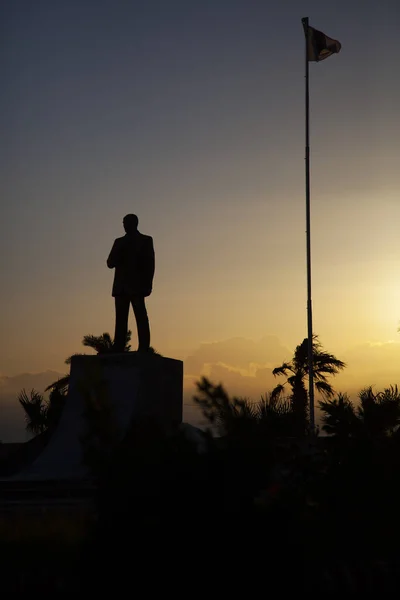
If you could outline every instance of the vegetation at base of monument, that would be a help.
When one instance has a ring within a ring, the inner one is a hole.
[[[87,575],[92,580],[96,572],[104,574],[97,579],[100,588],[107,583],[108,548],[113,547],[113,558],[117,564],[124,560],[125,548],[120,539],[132,540],[143,556],[151,557],[151,564],[164,564],[173,549],[174,560],[189,576],[201,573],[213,581],[220,576],[226,585],[259,584],[279,585],[281,591],[293,586],[292,591],[301,590],[304,574],[312,567],[312,573],[306,589],[322,592],[329,588],[335,593],[364,591],[379,592],[397,589],[399,523],[397,516],[400,499],[400,437],[393,416],[388,420],[382,416],[381,427],[359,437],[345,437],[335,430],[330,437],[284,437],[277,435],[272,422],[281,424],[292,411],[289,400],[264,398],[256,408],[237,398],[230,398],[224,388],[203,379],[198,384],[197,398],[211,425],[217,425],[219,437],[206,433],[204,439],[208,452],[199,453],[194,443],[180,430],[165,435],[153,422],[133,422],[124,440],[114,446],[107,468],[103,471],[97,499],[98,521],[89,547],[95,558],[95,570]],[[356,418],[367,421],[366,406],[382,406],[393,401],[398,404],[398,390],[394,387],[382,392],[364,393]],[[221,575],[232,571],[232,566],[236,573],[230,583]],[[335,396],[325,401],[329,407],[335,406]],[[147,557],[140,565],[146,569]]]
[[[48,429],[56,426],[60,417],[67,395],[69,386],[70,374],[65,375],[45,388],[45,392],[49,392],[49,396],[47,400],[43,394],[32,388],[29,395],[24,388],[18,395],[17,399],[24,411],[27,432],[34,435],[42,433]],[[105,332],[99,336],[95,336],[91,334],[83,336],[82,344],[86,347],[91,348],[99,354],[111,352],[113,347],[113,341],[109,333]],[[127,352],[130,350],[131,331],[128,330],[125,348]],[[65,360],[65,364],[70,365],[72,357],[72,355]]]
[[[198,405],[207,421],[223,435],[254,429],[269,437],[298,437],[309,435],[308,398],[306,383],[308,376],[308,345],[306,339],[295,348],[293,359],[272,370],[275,376],[285,376],[286,380],[255,403],[243,398],[229,398],[222,385],[213,385],[204,377],[197,385],[199,394],[194,397],[194,402]],[[379,431],[381,435],[392,434],[398,429],[400,421],[400,394],[396,385],[375,393],[371,387],[361,390],[358,397],[360,405],[356,408],[345,393],[336,395],[328,378],[336,375],[346,367],[345,363],[323,349],[317,335],[313,338],[314,377],[316,388],[325,398],[318,403],[322,414],[322,428],[327,434],[351,437],[360,437],[375,434]],[[46,387],[46,391],[51,391],[47,401],[40,392],[32,390],[29,395],[23,389],[17,398],[25,412],[27,432],[37,435],[56,425],[64,405],[69,382],[69,375]],[[101,353],[111,351],[113,343],[110,335],[105,333],[100,336],[85,335],[82,344]],[[103,406],[102,418],[99,413],[96,418],[105,421],[111,417]],[[131,331],[127,334],[126,350],[130,349]],[[65,362],[70,365],[71,356]],[[288,396],[283,395],[288,387]],[[87,403],[87,410],[92,410]]]
[[[90,334],[83,337],[82,344],[86,347],[91,348],[96,351],[97,354],[109,354],[113,352],[114,348],[114,342],[109,333],[106,332],[98,336]],[[70,376],[71,375],[67,374],[48,386],[44,391],[50,391],[54,389],[57,389],[64,393],[68,391]],[[131,348],[130,342],[132,333],[129,329],[127,335],[124,352],[130,352]],[[73,356],[83,356],[83,353],[77,353],[65,359],[65,364],[70,365]],[[150,347],[149,349],[149,353],[161,356],[154,348]]]
[[[24,388],[18,395],[17,399],[24,411],[27,432],[31,434],[37,435],[42,433],[49,429],[54,429],[58,423],[65,403],[66,393],[57,389],[52,389],[47,400],[44,395],[34,389],[28,394]]]
[[[295,434],[302,435],[308,433],[308,395],[306,385],[309,375],[308,348],[308,338],[296,347],[292,360],[284,363],[273,370],[273,375],[278,376],[282,375],[288,378],[283,384],[278,384],[273,390],[271,394],[271,399],[280,399],[286,390],[285,386],[290,387],[290,393],[288,397],[292,411],[296,418],[297,425]],[[328,377],[337,375],[346,366],[344,362],[338,359],[334,355],[324,351],[321,344],[318,339],[318,336],[314,335],[312,345],[313,367],[313,375],[315,388],[324,398],[331,398],[334,394],[334,390],[332,386],[328,381]]]
[[[205,418],[218,432],[222,436],[239,436],[252,430],[257,430],[267,437],[276,437],[290,435],[296,427],[296,419],[289,399],[278,398],[270,393],[255,403],[243,398],[234,397],[230,398],[222,385],[214,385],[205,376],[197,384],[198,394],[194,396],[194,402],[201,410]]]
[[[112,352],[114,343],[113,340],[108,332],[105,332],[97,337],[91,334],[85,335],[82,340],[82,345],[95,350],[97,354],[107,354]],[[68,391],[70,376],[71,375],[67,374],[65,376],[59,379],[48,386],[44,391],[49,391],[57,389],[64,393]],[[130,344],[132,332],[128,330],[127,335],[124,352],[129,352],[131,347]],[[80,353],[77,353],[65,359],[65,364],[70,365],[73,356],[80,356],[84,354]]]
[[[300,437],[311,434],[309,426],[307,381],[309,368],[308,359],[308,340],[304,339],[296,348],[292,360],[284,363],[273,370],[274,377],[284,375],[287,380],[277,386],[257,403],[253,403],[244,398],[229,398],[222,385],[213,386],[204,376],[197,385],[200,395],[194,396],[194,401],[201,409],[205,418],[219,429],[220,434],[225,434],[235,429],[244,427],[255,426],[266,435],[274,437],[285,436],[291,436]],[[317,335],[313,338],[313,370],[316,389],[327,399],[331,398],[335,395],[334,388],[327,378],[336,375],[346,367],[345,363],[323,349]],[[288,387],[288,394],[283,396]]]
[[[104,474],[98,499],[99,521],[94,543],[100,559],[109,544],[118,551],[118,531],[133,537],[142,549],[150,538],[152,558],[155,546],[173,538],[176,548],[186,548],[188,541],[187,527],[178,524],[194,522],[194,531],[189,534],[191,547],[190,561],[203,566],[215,546],[218,553],[218,573],[230,570],[241,559],[234,579],[238,583],[241,572],[245,580],[264,582],[266,573],[270,584],[275,578],[281,589],[292,586],[297,593],[310,564],[314,567],[306,589],[325,592],[328,587],[337,593],[364,591],[398,590],[397,542],[400,531],[397,515],[400,498],[400,444],[399,421],[400,397],[396,385],[377,392],[370,387],[360,391],[357,409],[347,400],[343,411],[344,396],[336,393],[327,379],[343,369],[345,364],[320,349],[319,366],[325,397],[320,404],[323,428],[330,436],[326,438],[303,434],[309,432],[307,412],[297,410],[296,401],[303,398],[303,390],[296,379],[293,386],[288,380],[289,396],[270,392],[255,405],[244,398],[231,398],[222,385],[216,385],[204,378],[198,382],[195,401],[218,436],[213,436],[210,430],[203,439],[209,451],[199,455],[193,443],[179,432],[167,438],[151,424],[134,423],[122,444],[118,445]],[[216,541],[207,543],[201,532],[215,532]],[[282,366],[295,377],[298,373],[293,362]],[[260,547],[256,554],[247,551],[258,543]]]
[[[214,385],[205,376],[197,383],[198,393],[193,400],[201,409],[204,417],[222,436],[231,435],[240,435],[246,432],[257,432],[270,438],[291,437],[299,437],[298,431],[308,431],[308,421],[306,415],[298,414],[290,398],[276,397],[272,392],[261,398],[259,402],[254,403],[242,398],[230,398],[222,385]],[[379,391],[374,391],[370,385],[358,393],[358,403],[356,407],[346,394],[339,393],[328,399],[319,401],[318,405],[321,411],[322,430],[330,436],[337,438],[376,439],[400,435],[400,392],[397,385],[392,385]]]
[[[96,520],[83,543],[77,540],[74,554],[54,564],[55,591],[60,582],[93,592],[115,590],[116,581],[123,587],[159,580],[164,584],[178,568],[200,585],[204,581],[207,586],[222,583],[225,591],[236,591],[240,585],[259,590],[262,586],[297,593],[301,589],[322,594],[329,590],[336,596],[361,592],[375,594],[398,592],[399,561],[398,557],[400,485],[400,392],[395,384],[379,391],[369,387],[360,391],[357,404],[331,387],[320,402],[323,429],[329,436],[310,435],[307,411],[296,409],[303,400],[307,372],[303,362],[295,363],[296,352],[304,343],[295,349],[293,360],[277,368],[276,376],[285,375],[288,379],[278,393],[269,392],[256,403],[229,395],[225,388],[204,378],[197,383],[196,402],[211,428],[202,434],[202,453],[183,427],[166,433],[150,420],[133,421],[123,439],[119,438],[105,386],[98,371],[90,373],[84,388],[86,428],[82,441],[85,460],[98,484],[95,500]],[[44,550],[39,546],[27,549],[28,561],[7,561],[11,569],[26,570],[30,584],[40,585],[40,568],[46,568],[45,580],[52,581]],[[327,384],[345,365],[319,348],[328,360],[320,368]],[[307,585],[302,584],[307,573]]]

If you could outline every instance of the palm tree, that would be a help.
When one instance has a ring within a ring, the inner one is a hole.
[[[376,393],[373,392],[372,386],[363,389],[359,394],[360,404],[357,409],[358,417],[362,420],[365,429],[370,437],[379,437],[390,436],[399,428],[400,422],[400,393],[396,385],[385,389]]]
[[[109,333],[105,332],[99,336],[95,336],[91,334],[86,335],[83,337],[82,344],[86,347],[94,349],[97,354],[103,354],[113,352],[113,341]],[[49,391],[56,390],[63,394],[67,393],[70,379],[70,375],[67,374],[46,387],[45,391]],[[129,330],[127,335],[124,352],[129,352],[130,350],[131,331]],[[71,363],[72,356],[82,355],[83,354],[77,353],[65,359],[65,364],[70,365]]]
[[[290,403],[284,400],[268,394],[257,402],[252,402],[247,399],[235,397],[230,398],[222,385],[214,385],[206,377],[202,377],[200,381],[196,383],[199,394],[194,397],[194,401],[200,408],[204,416],[212,426],[216,428],[220,435],[225,435],[237,437],[249,434],[253,435],[258,433],[272,437],[290,434],[292,412]]]
[[[36,435],[43,433],[46,429],[46,419],[45,415],[46,411],[44,396],[40,393],[33,389],[30,392],[29,397],[25,389],[24,389],[18,394],[17,399],[25,412],[26,432]]]
[[[26,429],[28,433],[36,435],[40,434],[47,430],[55,427],[59,420],[65,403],[66,395],[55,389],[51,391],[47,401],[42,394],[33,389],[28,394],[24,388],[19,394],[17,398],[25,413]]]
[[[83,337],[82,344],[86,347],[92,348],[99,354],[109,353],[113,351],[113,347],[114,343],[109,333],[106,332],[99,336],[95,336],[90,334]],[[128,353],[130,349],[131,331],[128,331],[124,351]]]
[[[354,406],[347,394],[338,393],[337,398],[329,398],[319,402],[319,406],[323,414],[322,419],[323,424],[322,429],[328,434],[341,439],[345,439],[354,436],[359,429],[360,423]]]
[[[70,379],[70,375],[66,374],[45,388],[45,392],[51,392],[47,401],[42,394],[32,389],[29,396],[24,388],[17,397],[17,399],[25,412],[26,430],[30,433],[36,435],[41,433],[56,426],[61,415],[65,402],[68,391]],[[109,333],[106,332],[99,336],[95,336],[90,334],[83,337],[82,344],[86,347],[94,349],[97,354],[111,353],[113,349],[113,341]],[[131,331],[128,331],[124,351],[129,352],[130,349]],[[72,355],[65,360],[65,364],[71,365]]]
[[[308,408],[308,396],[306,388],[306,380],[309,374],[308,355],[308,341],[306,337],[301,344],[296,347],[292,360],[284,363],[273,370],[273,376],[283,375],[287,377],[286,381],[282,384],[278,384],[272,391],[272,398],[281,398],[285,390],[286,383],[292,389],[289,397],[293,411],[299,419],[299,426],[307,424]],[[335,356],[324,351],[321,344],[318,340],[318,336],[313,336],[313,371],[315,386],[318,392],[327,398],[333,397],[334,393],[333,387],[328,381],[328,376],[335,375],[346,366],[344,362],[336,358]]]
[[[399,430],[400,424],[400,393],[397,386],[391,386],[382,391],[374,392],[371,385],[360,391],[358,395],[360,403],[356,409],[347,396],[339,394],[337,399],[329,399],[318,404],[323,413],[323,430],[338,438],[359,437],[375,439],[391,436]]]

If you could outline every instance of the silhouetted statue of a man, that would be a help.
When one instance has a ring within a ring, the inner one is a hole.
[[[115,298],[115,306],[116,320],[115,325],[114,348],[116,352],[123,352],[125,347],[128,328],[128,322],[130,303],[132,305],[136,320],[138,333],[139,351],[147,351],[150,346],[150,327],[144,298],[151,295],[155,268],[155,256],[152,237],[143,234],[138,231],[138,217],[133,214],[128,214],[122,219],[126,235],[115,240],[106,264],[110,269],[115,268],[115,273],[112,294]]]

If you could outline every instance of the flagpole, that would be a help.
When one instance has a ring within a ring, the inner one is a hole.
[[[311,282],[311,230],[310,207],[310,147],[309,124],[309,63],[308,54],[309,32],[309,17],[302,19],[305,32],[305,180],[306,202],[306,240],[307,262],[307,314],[308,358],[309,386],[309,401],[310,423],[311,431],[313,434],[315,427],[314,402],[313,342],[312,305]]]

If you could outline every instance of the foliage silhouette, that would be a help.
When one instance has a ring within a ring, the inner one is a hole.
[[[35,435],[42,433],[48,429],[56,426],[61,415],[65,402],[69,387],[70,375],[67,374],[45,388],[45,392],[50,391],[48,401],[42,394],[35,390],[31,390],[30,395],[24,389],[18,394],[17,398],[25,413],[26,429],[28,433]],[[98,354],[112,352],[113,348],[113,342],[109,333],[103,333],[101,336],[95,336],[90,334],[83,337],[82,344],[86,347],[94,349]],[[129,352],[130,348],[131,331],[128,331],[126,340],[125,351]],[[65,359],[65,364],[70,365],[72,356]]]
[[[337,398],[320,401],[319,405],[322,412],[323,430],[327,433],[341,439],[350,438],[366,438],[375,439],[394,435],[399,430],[400,422],[400,393],[396,384],[376,393],[370,385],[359,392],[359,404],[356,408],[346,394],[338,394]]]
[[[271,398],[278,399],[284,394],[286,384],[291,390],[289,397],[292,408],[298,422],[297,432],[300,436],[307,432],[308,416],[308,395],[306,387],[306,380],[309,376],[308,353],[308,341],[306,337],[301,344],[296,347],[292,360],[284,363],[273,370],[273,375],[278,376],[283,375],[287,377],[286,381],[282,384],[278,384],[272,391]],[[324,351],[321,344],[318,340],[318,336],[313,336],[313,371],[316,390],[324,396],[329,398],[333,396],[334,392],[332,385],[328,382],[328,376],[333,376],[346,367],[345,363],[337,358],[333,355]]]
[[[57,424],[61,414],[69,388],[70,374],[66,374],[45,388],[45,392],[50,391],[49,399],[47,402],[42,394],[32,389],[30,398],[23,389],[18,396],[18,399],[25,412],[26,426],[28,432],[36,435],[43,432]],[[113,353],[113,341],[109,333],[105,332],[99,336],[95,336],[90,334],[84,336],[82,342],[84,346],[95,350],[97,354]],[[128,330],[124,352],[130,352],[131,331]],[[65,360],[65,364],[70,365],[72,356],[81,356],[84,354],[76,354],[69,357]],[[160,356],[151,346],[147,352]]]
[[[392,435],[398,428],[400,424],[400,394],[396,384],[374,394],[372,386],[366,388],[361,391],[359,395],[360,404],[357,410],[358,417],[363,422],[367,435],[371,437]]]
[[[25,389],[24,389],[18,394],[17,399],[25,412],[26,432],[36,435],[44,432],[47,427],[45,416],[45,400],[43,395],[34,389],[30,390],[29,397]]]
[[[319,407],[323,413],[322,420],[323,425],[322,428],[327,434],[336,436],[341,439],[345,439],[354,435],[358,430],[360,425],[353,405],[347,394],[339,393],[336,398],[319,401]]]
[[[109,333],[106,332],[99,336],[95,336],[90,334],[84,336],[82,343],[85,347],[93,348],[98,354],[111,352],[113,351],[114,343]],[[129,343],[131,339],[131,331],[128,331],[124,351],[128,352],[131,347]]]
[[[31,434],[38,435],[49,429],[54,428],[57,424],[61,415],[65,402],[66,394],[57,389],[52,390],[47,401],[43,395],[34,389],[31,389],[29,396],[24,388],[18,395],[17,398],[25,413],[26,431]]]
[[[207,582],[219,577],[225,588],[230,584],[234,590],[240,580],[248,592],[249,578],[259,590],[267,576],[270,587],[298,593],[310,564],[314,567],[305,589],[321,593],[330,588],[336,595],[347,592],[395,590],[400,529],[397,517],[400,494],[398,483],[400,460],[397,422],[390,409],[377,419],[375,407],[390,406],[399,399],[397,388],[393,386],[371,396],[371,388],[360,391],[360,408],[353,406],[345,395],[327,399],[326,406],[334,406],[333,437],[281,439],[291,430],[289,416],[293,413],[290,399],[274,398],[269,394],[254,404],[245,399],[229,397],[223,386],[216,386],[204,378],[198,384],[198,405],[223,437],[207,436],[208,453],[200,454],[180,430],[167,433],[150,421],[133,421],[123,439],[117,440],[107,404],[107,395],[97,371],[86,382],[91,395],[86,405],[88,422],[86,458],[97,483],[93,529],[86,543],[79,551],[85,557],[81,589],[115,590],[115,580],[126,587],[131,581],[131,570],[121,567],[124,560],[130,565],[125,542],[132,540],[142,550],[136,564],[135,584],[154,575],[154,565],[173,574],[176,563],[194,578],[202,568]],[[376,437],[357,432],[357,437],[348,437],[346,426],[351,429],[353,417],[361,427],[371,432],[370,420],[380,423]],[[240,565],[239,575],[226,579],[226,574],[233,564]],[[209,564],[209,552],[214,548],[218,567]],[[237,554],[241,548],[256,549],[241,556],[239,564]],[[217,532],[217,541],[201,534],[197,532]],[[171,538],[176,544],[172,558],[169,551]],[[347,441],[342,446],[335,429]],[[197,530],[191,533],[189,524],[195,521]],[[110,546],[113,550],[113,561],[108,560]]]
[[[193,399],[195,403],[201,410],[210,425],[216,429],[220,435],[235,437],[251,434],[273,437],[293,435],[295,422],[291,403],[287,399],[279,398],[268,393],[257,402],[252,402],[245,398],[234,397],[230,398],[222,384],[216,385],[210,382],[206,377],[202,377],[200,381],[196,383],[198,393]]]

